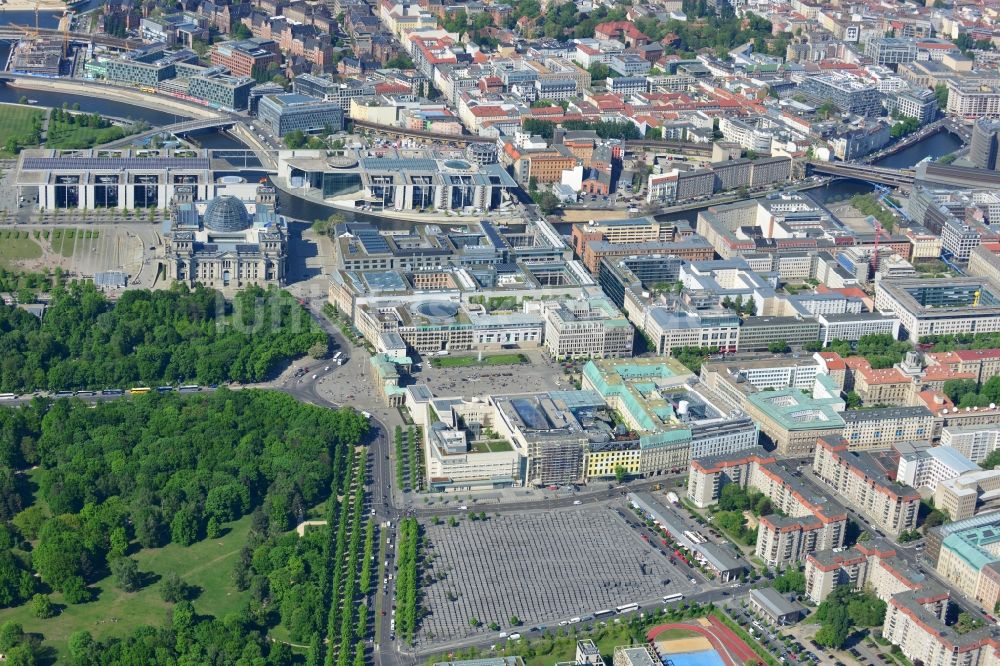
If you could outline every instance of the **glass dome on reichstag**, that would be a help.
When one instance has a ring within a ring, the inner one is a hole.
[[[250,228],[251,224],[250,216],[244,204],[237,198],[233,196],[220,196],[211,201],[206,208],[203,219],[206,228],[217,232],[226,233],[240,232]]]

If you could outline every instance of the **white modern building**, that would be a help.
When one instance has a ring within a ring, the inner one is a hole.
[[[1000,446],[1000,424],[961,427],[945,427],[941,433],[941,446],[950,447],[966,458],[976,463],[980,463],[995,450]]]
[[[934,447],[921,443],[902,443],[895,446],[900,455],[896,480],[914,488],[926,488],[932,492],[936,490],[939,482],[955,478],[965,473],[980,470],[978,466],[950,447]]]
[[[822,314],[816,317],[820,324],[820,340],[825,347],[835,340],[852,341],[858,341],[862,336],[876,334],[887,334],[892,335],[894,339],[899,339],[900,321],[898,317],[878,313],[860,312],[862,313]]]

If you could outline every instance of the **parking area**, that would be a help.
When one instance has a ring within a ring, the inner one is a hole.
[[[828,653],[814,644],[806,643],[793,636],[781,636],[777,629],[765,621],[759,618],[747,608],[739,604],[729,609],[730,614],[736,622],[779,660],[786,663],[817,664],[834,663]]]
[[[421,621],[417,638],[417,648],[470,636],[529,630],[542,624],[550,629],[566,623],[594,621],[594,613],[626,604],[658,601],[665,594],[688,593],[695,587],[617,515],[608,505],[487,516],[486,520],[472,521],[465,517],[454,526],[447,521],[425,524],[426,581],[423,586],[423,606],[429,614]],[[509,621],[515,615],[523,625],[515,628]]]

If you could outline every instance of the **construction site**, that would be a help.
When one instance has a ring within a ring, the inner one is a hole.
[[[38,26],[39,18],[39,9],[36,5],[34,28],[27,26],[16,26],[23,28],[25,35],[12,48],[5,70],[15,74],[19,74],[42,77],[72,76],[76,70],[76,46],[72,44],[69,38],[69,32],[72,22],[73,14],[68,12],[61,17],[58,28],[62,39],[53,39],[51,34],[42,35]]]

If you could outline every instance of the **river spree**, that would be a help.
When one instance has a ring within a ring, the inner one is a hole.
[[[911,168],[928,156],[934,159],[940,158],[957,150],[962,147],[962,142],[956,135],[946,131],[939,131],[926,139],[910,146],[897,153],[875,162],[877,166],[892,168]]]

